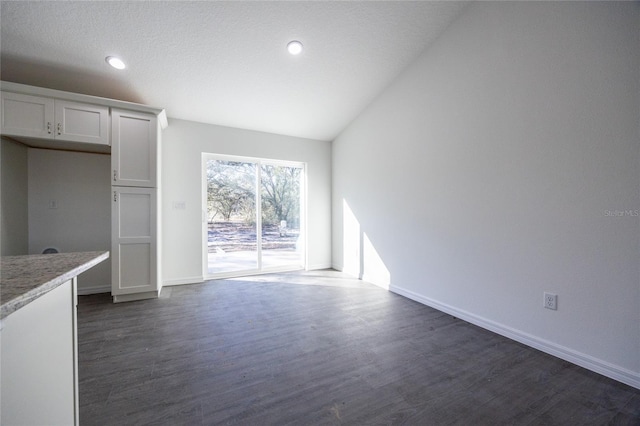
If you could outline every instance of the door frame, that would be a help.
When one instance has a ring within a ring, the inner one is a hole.
[[[271,273],[284,272],[308,269],[307,185],[306,163],[293,161],[212,153],[202,151],[201,166],[201,175],[202,245],[203,277],[207,280],[238,277]],[[256,226],[258,269],[235,271],[211,274],[208,268],[208,244],[207,177],[206,168],[209,160],[251,163],[256,163]],[[300,186],[300,240],[303,247],[301,265],[263,268],[262,263],[262,250],[261,246],[262,234],[262,211],[260,179],[261,179],[261,165],[268,165],[290,167],[296,167],[301,169]]]

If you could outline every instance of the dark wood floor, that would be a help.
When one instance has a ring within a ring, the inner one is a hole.
[[[107,294],[80,297],[79,322],[80,425],[352,425],[575,425],[640,425],[640,391],[527,347],[430,308],[362,282],[349,279],[334,271],[316,271],[209,282],[204,284],[164,288],[161,299],[112,305]]]

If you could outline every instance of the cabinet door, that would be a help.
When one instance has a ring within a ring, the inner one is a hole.
[[[50,139],[54,137],[54,99],[6,92],[1,92],[1,116],[2,114],[0,133],[7,135]]]
[[[45,294],[2,320],[0,355],[0,386],[1,397],[0,425],[78,425],[77,370],[76,277]]]
[[[116,301],[116,296],[137,293],[153,292],[158,290],[157,273],[157,215],[156,188],[112,187],[112,290],[112,295]]]
[[[155,115],[113,109],[112,114],[111,130],[112,140],[112,155],[113,185],[122,186],[149,187],[156,187],[157,183],[157,119]]]
[[[80,103],[60,100],[55,100],[55,138],[67,141],[109,145],[109,111],[108,107]]]

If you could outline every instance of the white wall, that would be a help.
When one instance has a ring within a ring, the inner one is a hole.
[[[612,3],[570,2],[477,2],[468,7],[438,40],[333,142],[333,264],[338,268],[359,274],[397,292],[640,388],[640,183],[640,4],[636,2]],[[558,311],[542,309],[543,291],[558,293]]]
[[[0,227],[0,237],[1,245],[0,252],[2,256],[23,255],[28,254],[28,228],[27,211],[28,207],[27,188],[27,146],[2,138],[0,149],[1,196],[0,207],[1,222]]]
[[[48,247],[54,247],[63,252],[94,251],[107,251],[111,249],[111,216],[110,155],[49,150],[28,148],[28,186],[29,254],[38,254]],[[78,291],[82,293],[101,292],[110,292],[111,286],[110,259],[78,276]],[[49,202],[53,200],[57,203],[57,208],[50,208]]]
[[[202,206],[201,162],[203,152],[221,154],[304,162],[307,166],[308,204],[308,245],[309,269],[331,267],[331,210],[330,206],[331,176],[331,146],[329,142],[318,141],[171,119],[168,128],[163,131],[162,138],[162,266],[163,281],[165,285],[198,282],[203,281],[202,228],[203,213]],[[177,204],[185,208],[180,210],[173,207]]]

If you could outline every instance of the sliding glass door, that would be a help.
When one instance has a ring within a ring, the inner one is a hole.
[[[207,251],[208,273],[213,274],[225,272],[234,273],[239,271],[254,270],[258,268],[258,244],[257,231],[255,189],[257,175],[256,164],[247,162],[216,160],[207,160],[206,174],[207,184]]]
[[[261,180],[260,184],[262,239],[262,268],[279,268],[295,264],[302,264],[303,246],[300,229],[301,207],[301,185],[302,167],[262,164],[260,168]]]
[[[206,217],[204,229],[205,275],[212,277],[234,276],[264,272],[270,272],[300,269],[304,267],[305,251],[303,226],[304,164],[203,154],[203,200]]]

